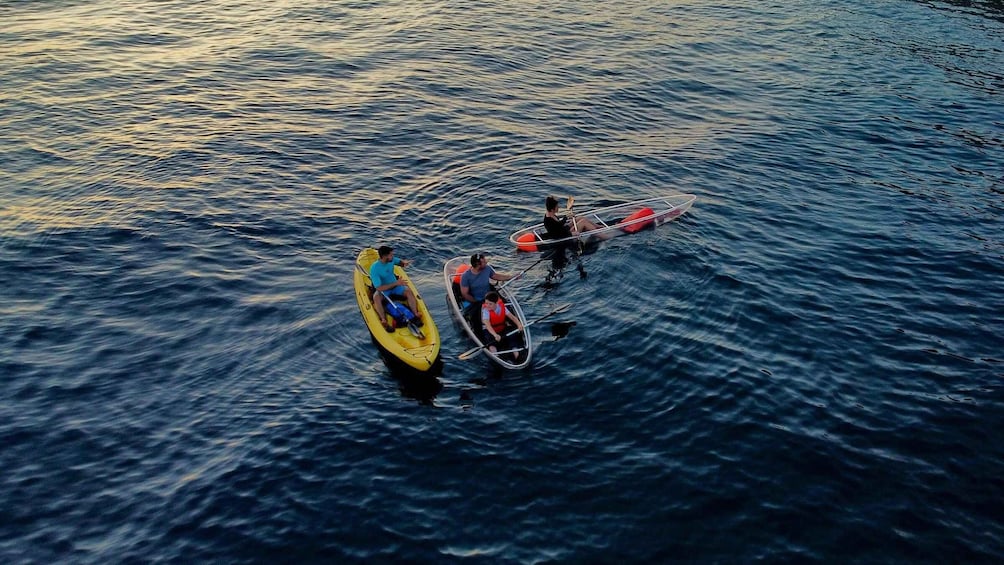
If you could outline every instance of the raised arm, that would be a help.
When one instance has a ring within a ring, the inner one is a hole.
[[[523,326],[518,317],[513,311],[507,308],[506,312],[507,316],[515,325],[517,329],[522,330]]]

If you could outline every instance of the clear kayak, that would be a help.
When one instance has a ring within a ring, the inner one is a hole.
[[[436,326],[418,290],[400,267],[394,269],[398,278],[404,280],[415,295],[418,308],[423,320],[423,325],[419,327],[413,324],[403,325],[389,332],[384,327],[375,309],[372,299],[374,290],[369,275],[370,266],[379,258],[377,250],[372,248],[362,249],[357,258],[354,276],[354,287],[358,305],[366,325],[376,342],[385,352],[414,370],[421,372],[432,370],[440,354],[440,337]],[[405,300],[401,305],[408,307]]]
[[[533,352],[533,343],[526,331],[514,332],[515,328],[507,326],[502,335],[508,335],[502,345],[496,347],[497,351],[493,352],[486,345],[482,339],[480,328],[476,332],[464,312],[464,301],[461,295],[460,284],[462,273],[470,267],[467,257],[456,257],[446,262],[444,268],[444,279],[447,297],[447,302],[454,317],[468,336],[478,347],[482,347],[481,352],[502,367],[510,369],[522,369],[530,364]],[[508,310],[514,313],[525,328],[528,324],[523,311],[512,291],[503,284],[495,289]]]
[[[587,242],[591,239],[608,239],[616,236],[635,233],[644,229],[659,226],[680,216],[690,208],[697,197],[692,194],[678,194],[653,198],[633,202],[595,209],[580,213],[575,213],[575,218],[586,218],[598,227],[594,230],[589,230],[567,238],[549,239],[542,223],[514,232],[508,239],[521,251],[531,252],[552,250],[562,245],[578,241]]]

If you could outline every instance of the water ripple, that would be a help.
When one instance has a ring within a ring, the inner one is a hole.
[[[0,212],[0,375],[0,458],[7,515],[0,523],[0,553],[6,562],[236,561],[479,562],[749,560],[999,561],[1001,556],[1001,405],[1002,156],[1000,11],[990,2],[805,5],[705,5],[565,2],[517,6],[476,2],[416,5],[395,1],[253,5],[239,0],[198,4],[130,2],[7,3],[0,47],[0,141],[4,199]],[[549,289],[540,264],[514,285],[531,318],[567,302],[573,309],[531,329],[538,357],[529,371],[498,373],[482,359],[456,359],[470,344],[449,320],[440,269],[448,258],[483,250],[502,271],[519,272],[537,259],[507,247],[509,233],[540,220],[545,195],[575,195],[577,211],[669,192],[697,193],[695,208],[673,223],[607,243]],[[410,269],[443,335],[443,371],[423,380],[389,371],[361,320],[349,282],[359,248],[385,243],[416,261]],[[562,340],[547,331],[553,321],[577,322]]]

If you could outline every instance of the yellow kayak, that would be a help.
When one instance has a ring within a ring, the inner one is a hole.
[[[419,312],[424,323],[421,327],[400,326],[390,333],[383,326],[372,302],[373,289],[369,274],[370,267],[379,257],[376,249],[366,248],[361,251],[357,258],[354,274],[354,287],[358,305],[365,323],[374,339],[384,351],[413,369],[424,372],[432,369],[440,354],[440,335],[421,295],[401,267],[397,266],[394,270],[398,278],[403,280],[415,295]],[[407,301],[402,304],[407,307]]]

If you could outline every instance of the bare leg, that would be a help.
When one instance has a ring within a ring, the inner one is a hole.
[[[591,231],[599,229],[597,225],[591,221],[585,218],[576,218],[576,226],[580,234],[581,233],[587,231]],[[613,235],[604,233],[605,234],[593,234],[590,236],[603,240],[609,239]]]
[[[422,318],[421,314],[418,309],[417,302],[415,295],[410,288],[406,288],[405,293],[409,306],[414,314],[417,321],[421,322]]]
[[[379,291],[375,291],[373,297],[374,307],[380,321],[385,328],[389,328],[390,327],[384,307],[383,303],[384,297]]]

